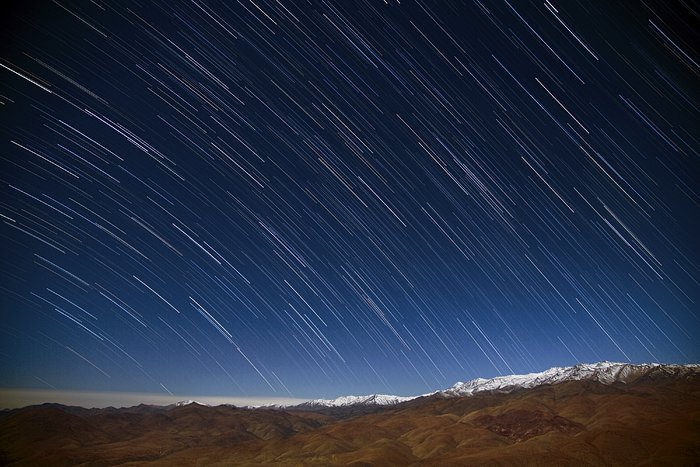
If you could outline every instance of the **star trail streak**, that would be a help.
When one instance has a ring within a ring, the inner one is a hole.
[[[416,394],[478,376],[529,372],[583,361],[696,362],[700,359],[700,215],[699,10],[689,2],[422,1],[294,1],[279,0],[114,2],[58,0],[34,5],[4,5],[0,58],[0,314],[0,380],[5,387],[240,396],[335,397],[340,394],[386,392]]]

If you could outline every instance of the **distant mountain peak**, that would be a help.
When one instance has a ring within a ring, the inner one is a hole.
[[[371,394],[373,395],[357,396],[352,395],[348,396],[342,396],[335,399],[316,399],[300,404],[300,407],[305,407],[309,408],[316,407],[339,407],[362,406],[388,406],[395,405],[399,403],[414,399],[419,396],[408,397],[391,395],[377,394]]]
[[[194,400],[183,400],[185,401],[180,401],[174,404],[175,407],[179,407],[193,405],[205,406],[209,406],[209,404],[204,403]]]

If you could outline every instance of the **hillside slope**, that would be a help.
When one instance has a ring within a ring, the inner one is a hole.
[[[700,460],[700,378],[697,371],[674,374],[663,371],[650,371],[626,382],[601,382],[595,379],[568,380],[526,388],[508,388],[510,392],[484,391],[468,396],[447,396],[440,392],[389,407],[377,407],[363,412],[335,410],[332,416],[322,412],[273,409],[239,409],[229,406],[209,407],[196,404],[136,411],[128,409],[68,410],[52,405],[24,408],[0,415],[0,465],[74,465],[84,463],[95,465],[311,465],[696,465]]]

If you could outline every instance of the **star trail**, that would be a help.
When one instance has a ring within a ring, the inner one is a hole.
[[[685,363],[698,361],[700,278],[700,122],[698,108],[700,10],[686,2],[414,1],[294,1],[279,0],[106,2],[58,1],[5,6],[0,52],[0,314],[0,380],[4,387],[68,390],[243,396],[319,397],[380,392],[416,394],[447,387],[457,381],[600,360]]]

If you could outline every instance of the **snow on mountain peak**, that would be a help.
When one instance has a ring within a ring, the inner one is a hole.
[[[320,399],[312,400],[301,405],[308,407],[337,407],[360,406],[386,406],[395,405],[399,403],[414,399],[419,396],[409,397],[378,394],[372,394],[374,395],[356,396],[352,395],[348,396],[342,396],[332,400],[324,399]]]
[[[203,406],[209,406],[209,404],[207,404],[194,400],[186,400],[184,401],[180,401],[174,404],[177,407],[187,406],[193,404]]]
[[[469,396],[475,393],[487,391],[500,392],[510,392],[516,389],[525,388],[531,388],[546,384],[555,384],[567,381],[590,380],[608,385],[617,382],[627,383],[647,374],[653,370],[662,370],[676,372],[685,369],[692,371],[698,371],[698,365],[690,365],[630,364],[604,361],[590,364],[579,364],[569,367],[554,367],[542,372],[519,375],[500,376],[489,379],[479,378],[465,382],[459,382],[450,388],[439,393],[445,396]]]

